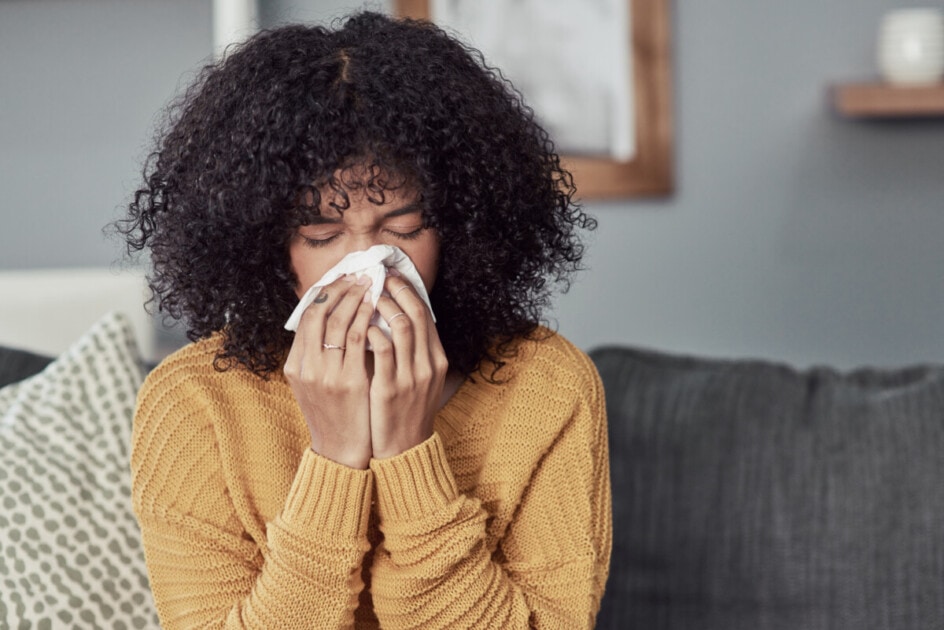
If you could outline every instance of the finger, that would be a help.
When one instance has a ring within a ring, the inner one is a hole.
[[[374,371],[372,387],[376,385],[384,389],[392,387],[396,374],[396,365],[394,351],[394,345],[377,326],[369,326],[367,332],[368,338],[372,346],[374,355]]]
[[[301,336],[306,342],[306,346],[321,348],[324,341],[325,322],[328,315],[353,286],[353,280],[348,276],[344,276],[322,288],[314,302],[309,305],[303,313],[295,337]]]
[[[345,347],[349,329],[370,285],[370,279],[365,276],[361,276],[340,300],[334,310],[327,315],[324,338],[324,343]]]
[[[398,306],[400,310],[410,316],[414,330],[414,360],[426,360],[430,357],[429,330],[432,323],[430,311],[425,302],[420,298],[412,284],[400,277],[388,276],[385,282],[385,287],[387,291]]]
[[[417,292],[414,286],[399,277],[391,277],[386,284],[387,290],[401,309],[410,315],[414,331],[414,353],[413,376],[416,381],[422,383],[427,381],[434,382],[443,378],[448,370],[448,360],[440,339],[430,308]]]
[[[432,317],[430,314],[427,321],[427,343],[431,357],[432,356],[440,355],[445,356],[445,352],[436,324],[432,321]]]
[[[368,329],[374,308],[369,298],[369,293],[365,292],[365,297],[361,301],[358,307],[354,318],[347,332],[344,357],[345,358],[343,370],[349,374],[366,375],[365,355]]]
[[[402,293],[414,291],[412,285],[400,276],[387,275],[385,279],[385,289],[390,297],[397,301]]]
[[[434,371],[444,379],[449,369],[448,358],[439,336],[438,331],[434,322],[430,321],[428,327],[428,339],[430,355]]]
[[[343,278],[339,279],[321,289],[315,301],[304,311],[296,332],[285,367],[286,374],[300,379],[304,372],[321,362],[323,351],[325,320],[330,312],[351,288],[353,283]]]
[[[329,324],[341,306],[352,299],[352,294],[356,294],[360,287],[355,286],[353,276],[343,276],[332,283],[323,288],[313,303],[306,309],[306,313],[313,312],[310,343],[306,343],[306,352],[302,370],[314,379],[316,374],[339,373],[343,362],[344,352],[343,348],[327,347],[331,345],[344,347],[344,335],[339,336],[329,329]]]
[[[415,341],[414,327],[409,314],[404,311],[392,298],[382,296],[377,302],[377,310],[387,323],[391,330],[396,366],[399,371],[412,373],[414,361]]]

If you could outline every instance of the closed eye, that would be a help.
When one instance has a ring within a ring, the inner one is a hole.
[[[407,240],[417,239],[420,235],[426,228],[425,226],[421,226],[414,230],[407,232],[400,232],[395,230],[387,229],[386,231],[391,234],[400,239]]]
[[[304,244],[308,247],[315,248],[323,247],[331,243],[341,236],[342,232],[337,233],[321,238],[314,238],[300,234]],[[415,229],[404,232],[388,228],[384,231],[400,240],[413,240],[419,237],[426,228],[426,226],[422,225]]]
[[[341,233],[337,233],[329,237],[321,239],[312,238],[302,235],[303,241],[306,246],[314,248],[322,247],[327,245],[336,239],[337,239],[340,234]]]

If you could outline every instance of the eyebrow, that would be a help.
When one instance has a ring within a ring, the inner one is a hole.
[[[383,215],[382,219],[388,219],[416,213],[424,211],[421,203],[417,201],[397,209],[388,212]],[[317,215],[310,218],[310,225],[336,224],[344,222],[342,217],[326,217],[322,215]]]

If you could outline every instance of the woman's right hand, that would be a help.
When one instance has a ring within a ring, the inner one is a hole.
[[[366,364],[367,329],[374,309],[369,299],[364,301],[371,281],[366,277],[357,280],[350,274],[326,286],[303,314],[284,367],[284,373],[305,418],[311,437],[312,450],[336,462],[353,468],[366,469],[372,456],[369,403],[369,377]]]

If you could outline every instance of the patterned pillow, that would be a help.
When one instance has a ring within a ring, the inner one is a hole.
[[[138,528],[132,512],[129,491],[128,448],[135,397],[143,376],[133,331],[126,317],[114,312],[104,317],[40,374],[0,389],[0,628],[98,627],[120,629],[159,627],[148,585]]]

